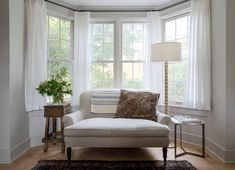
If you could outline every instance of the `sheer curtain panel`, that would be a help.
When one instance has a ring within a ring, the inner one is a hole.
[[[74,55],[73,76],[73,88],[72,105],[76,106],[77,105],[79,104],[79,97],[82,91],[88,90],[90,87],[90,13],[88,12],[75,12],[74,23]]]
[[[189,47],[189,57],[187,85],[187,97],[186,106],[190,108],[202,110],[210,110],[211,108],[210,100],[211,96],[211,70],[210,37],[210,0],[191,0],[191,19],[190,24]]]
[[[27,32],[26,52],[25,75],[25,98],[26,110],[29,111],[41,109],[45,103],[46,100],[40,95],[36,89],[40,83],[42,81],[46,80],[47,76],[47,19],[47,15],[46,8],[44,0],[26,0],[26,12]]]
[[[144,85],[145,89],[159,93],[160,93],[160,98],[159,102],[161,105],[164,94],[162,94],[163,90],[162,89],[163,83],[163,79],[162,64],[160,63],[151,63],[150,59],[151,57],[151,44],[152,44],[163,41],[162,40],[161,26],[162,26],[159,12],[148,12],[147,15],[147,30],[148,34],[147,38],[146,52],[145,65],[144,76],[145,80],[144,81]]]

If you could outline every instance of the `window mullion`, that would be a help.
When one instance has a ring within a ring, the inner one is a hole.
[[[121,39],[122,35],[122,23],[120,21],[116,21],[115,24],[114,39],[115,39],[114,43],[115,51],[115,55],[114,60],[116,69],[115,70],[115,88],[121,88],[122,86],[122,37]]]

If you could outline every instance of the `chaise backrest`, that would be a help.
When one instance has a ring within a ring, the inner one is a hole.
[[[83,114],[84,118],[102,117],[114,117],[115,115],[115,113],[91,113],[91,103],[92,97],[94,94],[95,93],[99,92],[99,90],[91,90],[89,91],[85,91],[81,93],[80,98],[80,102],[79,109]],[[114,90],[109,90],[110,92]]]

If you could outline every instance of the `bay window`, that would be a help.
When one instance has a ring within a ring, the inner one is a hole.
[[[143,67],[145,42],[145,32],[146,28],[145,23],[122,23],[122,61],[121,59],[122,65],[122,87],[124,88],[128,88],[139,89],[143,88]]]
[[[92,63],[91,68],[91,72],[92,88],[114,88],[114,23],[93,23],[95,24],[91,24],[91,49],[92,53],[91,62]]]
[[[143,75],[144,49],[144,45],[146,36],[146,24],[143,22],[133,22],[129,21],[117,22],[95,22],[91,23],[91,83],[91,87],[95,89],[108,88],[122,88],[139,89],[143,88]]]
[[[47,18],[48,24],[48,40],[47,61],[47,71],[48,77],[49,79],[50,75],[55,75],[62,67],[66,68],[68,72],[67,79],[70,80],[72,79],[72,74],[73,54],[73,44],[72,42],[73,38],[73,34],[72,21],[49,15]],[[66,101],[72,100],[70,95],[64,95]]]
[[[48,16],[48,61],[48,76],[52,75],[50,74],[55,74],[60,68],[65,67],[69,72],[69,77],[67,78],[73,78],[71,77],[72,73],[72,68],[73,56],[72,49],[73,51],[72,44],[72,21],[53,16]]]
[[[186,81],[187,83],[186,76],[187,71],[188,55],[188,45],[189,21],[190,17],[188,14],[182,16],[176,17],[166,20],[163,22],[164,32],[163,37],[165,41],[172,41],[181,42],[182,50],[182,61],[178,63],[169,64],[168,76],[169,94],[169,103],[175,105],[184,104],[184,103],[186,99]]]

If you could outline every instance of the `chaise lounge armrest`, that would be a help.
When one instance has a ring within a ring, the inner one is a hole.
[[[83,115],[78,109],[78,111],[65,115],[64,114],[62,121],[63,119],[64,125],[65,127],[75,124],[75,123],[84,119]]]
[[[158,123],[165,125],[169,125],[171,121],[171,117],[168,115],[161,112],[157,111],[157,115]]]

